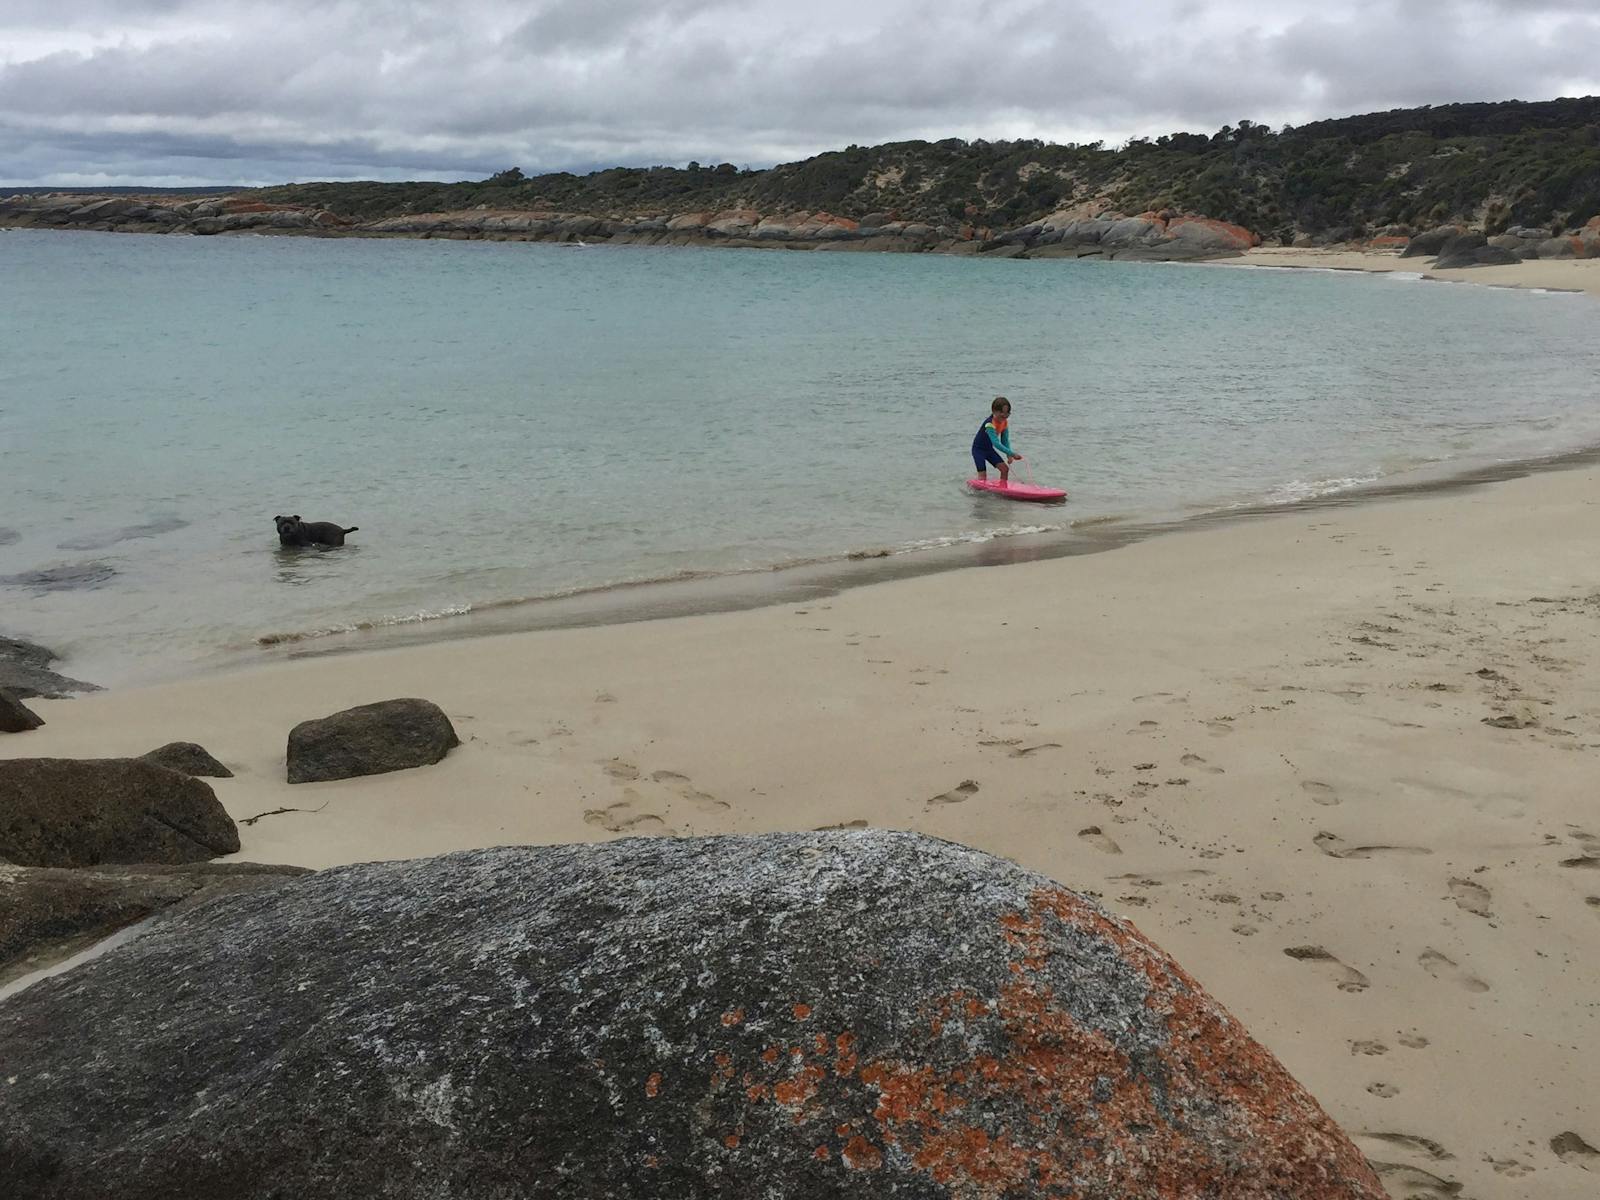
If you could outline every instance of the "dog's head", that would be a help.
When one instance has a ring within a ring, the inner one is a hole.
[[[300,515],[286,516],[279,515],[274,517],[279,538],[293,538],[299,534],[302,523]]]

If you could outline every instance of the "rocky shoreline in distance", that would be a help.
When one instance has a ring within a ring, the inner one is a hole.
[[[1236,255],[1260,243],[1259,235],[1234,224],[1165,210],[1128,215],[1113,211],[1067,210],[1010,230],[903,220],[894,212],[871,213],[855,219],[824,212],[763,213],[749,208],[629,217],[482,208],[401,215],[362,222],[322,208],[263,203],[239,197],[213,197],[176,201],[169,197],[17,194],[0,200],[0,227],[215,236],[249,234],[337,237],[397,237],[629,245],[680,245],[890,252],[929,252],[996,257],[1101,257],[1113,259],[1184,261]]]

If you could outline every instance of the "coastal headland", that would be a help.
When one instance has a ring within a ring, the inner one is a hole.
[[[1392,1195],[1591,1197],[1600,1118],[1581,1060],[1597,1037],[1600,830],[1593,812],[1593,761],[1600,748],[1598,470],[1591,463],[1486,485],[1246,519],[1092,555],[896,581],[764,609],[612,627],[521,634],[287,662],[222,676],[32,704],[48,724],[0,741],[0,755],[131,755],[176,738],[200,742],[235,773],[211,784],[239,827],[242,860],[321,867],[489,846],[868,826],[922,831],[996,853],[1100,898],[1173,955],[1300,1079],[1366,1154]],[[291,726],[334,709],[409,694],[442,704],[464,743],[434,767],[327,783],[287,784],[283,741]]]

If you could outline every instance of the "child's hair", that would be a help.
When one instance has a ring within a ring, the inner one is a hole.
[[[1009,410],[1011,406],[1009,400],[1003,396],[999,396],[994,399],[991,405],[991,411],[997,413],[1003,410]]]

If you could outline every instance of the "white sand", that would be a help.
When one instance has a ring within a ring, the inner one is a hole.
[[[1383,273],[1397,271],[1420,272],[1425,278],[1490,286],[1582,291],[1592,295],[1600,295],[1600,259],[1530,260],[1511,265],[1485,266],[1440,271],[1432,269],[1432,257],[1400,258],[1397,252],[1379,252],[1327,249],[1302,249],[1282,247],[1259,247],[1227,262],[1261,266],[1361,270]]]
[[[994,851],[1104,899],[1172,952],[1284,1060],[1381,1167],[1394,1195],[1445,1196],[1443,1180],[1462,1183],[1466,1196],[1591,1200],[1600,1193],[1600,1160],[1550,1147],[1566,1131],[1600,1146],[1600,791],[1600,469],[1588,467],[1454,492],[1281,515],[1155,539],[1104,554],[873,585],[813,604],[607,628],[522,634],[304,661],[164,686],[37,705],[48,727],[0,741],[0,755],[110,755],[142,752],[171,739],[197,740],[240,773],[214,787],[236,818],[292,807],[241,829],[246,859],[317,866],[494,844],[870,824],[922,830]],[[295,722],[354,704],[412,694],[437,700],[452,716],[465,743],[437,767],[347,782],[289,787],[284,781],[284,736]],[[1519,730],[1483,724],[1500,715],[1532,722]]]

